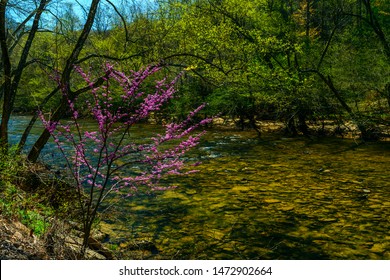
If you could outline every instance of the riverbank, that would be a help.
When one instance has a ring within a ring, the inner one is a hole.
[[[7,170],[0,170],[0,259],[34,260],[43,259],[80,259],[79,252],[82,242],[83,233],[80,214],[77,207],[78,201],[74,189],[65,182],[60,180],[42,165],[22,163],[19,157],[14,163],[10,162]],[[115,259],[113,253],[102,245],[103,233],[96,229],[90,239],[90,247],[82,259]],[[3,158],[2,165],[6,164]]]
[[[61,234],[63,236],[57,239],[57,244],[53,244],[53,239],[47,235],[40,237],[35,235],[30,228],[26,226],[16,219],[10,219],[0,214],[0,260],[67,260],[78,259],[78,249],[81,245],[81,237],[74,235],[68,235],[66,238],[64,232],[60,234],[57,228],[56,234],[58,238]],[[100,251],[96,246],[96,250],[88,249],[86,255],[83,259],[97,260],[110,259],[114,259],[113,253],[103,247],[100,242],[93,239],[95,243],[100,248]],[[104,253],[100,252],[103,248]]]
[[[326,120],[315,122],[307,122],[307,136],[298,131],[291,131],[288,129],[286,124],[280,121],[266,120],[256,121],[256,125],[261,135],[273,135],[277,137],[290,136],[297,137],[301,136],[326,137],[333,137],[349,139],[358,139],[362,136],[358,129],[357,125],[350,121],[348,122],[339,123],[334,121]],[[216,118],[213,122],[213,127],[226,130],[253,130],[253,127],[247,122],[241,124],[239,120]],[[372,131],[373,140],[378,141],[390,141],[390,126],[386,126],[382,124],[377,127],[377,129]]]
[[[33,260],[50,259],[50,256],[47,254],[46,249],[44,242],[31,233],[30,229],[17,220],[12,220],[0,215],[0,260]]]
[[[207,126],[206,130],[214,130],[212,129],[227,131],[233,133],[243,131],[251,131],[261,137],[265,137],[274,136],[275,138],[282,137],[297,137],[304,135],[297,130],[293,131],[289,130],[285,122],[273,120],[260,120],[256,121],[256,128],[261,134],[257,133],[253,127],[249,122],[242,122],[238,119],[224,118],[219,117],[214,119],[212,123]],[[333,137],[347,139],[353,139],[360,140],[361,134],[356,125],[352,122],[340,122],[327,120],[312,122],[307,122],[307,137]],[[19,143],[20,136],[24,131],[26,127],[30,122],[31,116],[25,115],[14,115],[11,120],[10,133],[10,141],[13,145]],[[390,141],[390,125],[380,124],[376,130],[372,131],[374,141]],[[41,133],[43,128],[38,119],[31,132],[26,145],[27,151]],[[156,126],[157,129],[162,128],[162,123],[166,123],[152,118],[135,126],[135,129],[140,126],[149,125]],[[81,123],[88,127],[96,125],[95,121],[88,119],[81,119]],[[295,123],[295,128],[299,125]]]

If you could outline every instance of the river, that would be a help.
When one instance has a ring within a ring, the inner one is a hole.
[[[120,248],[124,258],[155,259],[390,259],[390,142],[357,144],[355,140],[334,138],[313,139],[303,138],[279,138],[267,136],[259,140],[254,132],[210,129],[197,149],[190,154],[203,162],[198,168],[200,172],[184,177],[176,178],[177,189],[151,196],[134,197],[122,200],[114,205],[101,222],[102,230],[107,233],[107,247]],[[28,118],[18,117],[13,120],[12,133],[16,135],[23,129]],[[142,133],[141,138],[157,129],[149,124],[135,129],[133,133]],[[154,249],[135,250],[138,245],[146,242],[155,245]],[[43,156],[55,153],[54,145],[47,145]],[[18,141],[14,135],[13,141]]]

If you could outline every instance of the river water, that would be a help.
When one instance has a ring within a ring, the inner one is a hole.
[[[107,233],[107,246],[120,249],[123,258],[162,259],[390,259],[390,142],[358,144],[352,139],[321,139],[265,137],[258,141],[254,132],[211,129],[197,149],[192,152],[191,156],[204,162],[198,167],[199,172],[186,177],[175,178],[177,189],[150,196],[133,197],[114,203],[101,222],[102,230]],[[133,130],[142,137],[156,131],[156,126],[144,125]],[[13,125],[13,130],[16,135],[28,119],[19,116]],[[53,145],[49,145],[44,152],[46,157],[56,152]],[[142,247],[146,243],[155,246]]]

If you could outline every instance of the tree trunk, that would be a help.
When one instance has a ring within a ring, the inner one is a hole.
[[[296,117],[292,116],[288,119],[286,126],[286,134],[287,134],[291,136],[296,136],[298,134],[295,123],[295,118]]]
[[[309,39],[310,37],[310,29],[311,13],[310,9],[311,7],[311,2],[312,1],[308,0],[306,2],[306,21],[305,26],[306,38]]]
[[[8,124],[11,111],[10,109],[11,97],[10,95],[11,91],[11,85],[12,81],[11,76],[11,64],[8,49],[7,40],[7,36],[6,17],[5,13],[6,13],[7,0],[1,0],[0,5],[0,42],[2,54],[3,73],[4,77],[3,96],[4,96],[2,118],[0,128],[0,143],[3,149],[7,149],[8,143]]]
[[[93,0],[91,4],[86,23],[71,54],[67,60],[66,65],[62,73],[61,77],[60,86],[66,87],[64,89],[68,95],[62,98],[59,106],[54,113],[51,119],[53,121],[59,121],[64,115],[68,106],[68,100],[73,101],[76,96],[76,94],[70,90],[70,76],[73,70],[74,65],[77,60],[80,53],[87,39],[92,28],[98,6],[100,0]],[[46,129],[42,133],[37,141],[35,142],[28,155],[28,160],[32,162],[36,162],[39,156],[41,151],[49,139],[50,135]]]
[[[303,111],[299,111],[301,112],[298,112],[298,127],[299,131],[303,133],[303,135],[308,136],[309,134],[309,129],[307,124],[306,123],[306,115]]]
[[[340,93],[336,88],[333,83],[330,77],[331,76],[326,77],[321,73],[318,71],[313,71],[318,74],[321,79],[326,83],[329,88],[333,93],[341,105],[347,112],[352,120],[356,125],[361,133],[361,138],[367,140],[371,138],[371,136],[365,124],[362,122],[361,117],[356,115],[346,102],[345,102]]]
[[[17,67],[15,71],[13,81],[11,77],[11,66],[7,41],[5,15],[7,1],[1,1],[0,16],[0,36],[2,52],[2,60],[4,67],[4,74],[5,78],[4,87],[4,93],[3,110],[1,124],[1,141],[6,148],[8,141],[8,126],[11,114],[13,110],[16,93],[20,81],[35,35],[38,29],[41,16],[47,4],[51,0],[41,0],[38,8],[36,11],[33,23],[24,47]]]
[[[23,149],[31,130],[33,127],[39,115],[38,112],[39,109],[44,107],[49,100],[59,91],[59,88],[58,87],[55,89],[47,96],[45,98],[42,102],[38,108],[36,108],[36,111],[34,115],[31,119],[28,125],[23,133],[19,142],[18,147],[17,154],[20,154]]]
[[[366,11],[369,17],[368,22],[371,26],[374,31],[382,44],[386,56],[389,62],[390,62],[390,44],[386,37],[385,33],[384,33],[380,24],[377,18],[372,9],[371,1],[369,0],[364,0],[362,1],[366,9]]]

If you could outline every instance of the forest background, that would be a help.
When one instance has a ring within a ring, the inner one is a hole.
[[[159,64],[165,68],[161,75],[174,77],[184,70],[179,86],[178,97],[158,115],[153,117],[161,123],[167,119],[183,118],[193,108],[204,102],[208,103],[206,114],[232,119],[241,127],[249,126],[261,133],[260,120],[274,120],[284,122],[286,132],[293,135],[314,133],[309,128],[312,123],[322,124],[322,129],[317,129],[315,133],[325,133],[325,123],[332,122],[335,133],[343,133],[349,124],[353,124],[365,140],[377,140],[384,136],[389,123],[390,91],[389,63],[390,59],[389,31],[390,27],[390,4],[383,0],[281,0],[223,1],[219,0],[165,1],[95,0],[91,1],[35,0],[26,1],[2,0],[0,8],[1,73],[2,81],[0,96],[2,101],[1,146],[7,147],[9,119],[13,113],[36,114],[37,109],[50,112],[53,121],[66,117],[65,101],[53,76],[57,75],[62,84],[66,84],[73,100],[77,97],[83,105],[89,89],[74,72],[74,66],[78,65],[96,75],[106,61],[114,62],[121,69],[139,69],[151,64]],[[29,152],[29,161],[36,161],[42,148],[50,137],[45,130]],[[20,139],[19,151],[23,150],[31,125]],[[96,77],[97,85],[102,80]],[[30,125],[37,120],[35,115]],[[86,109],[83,114],[88,117]]]

